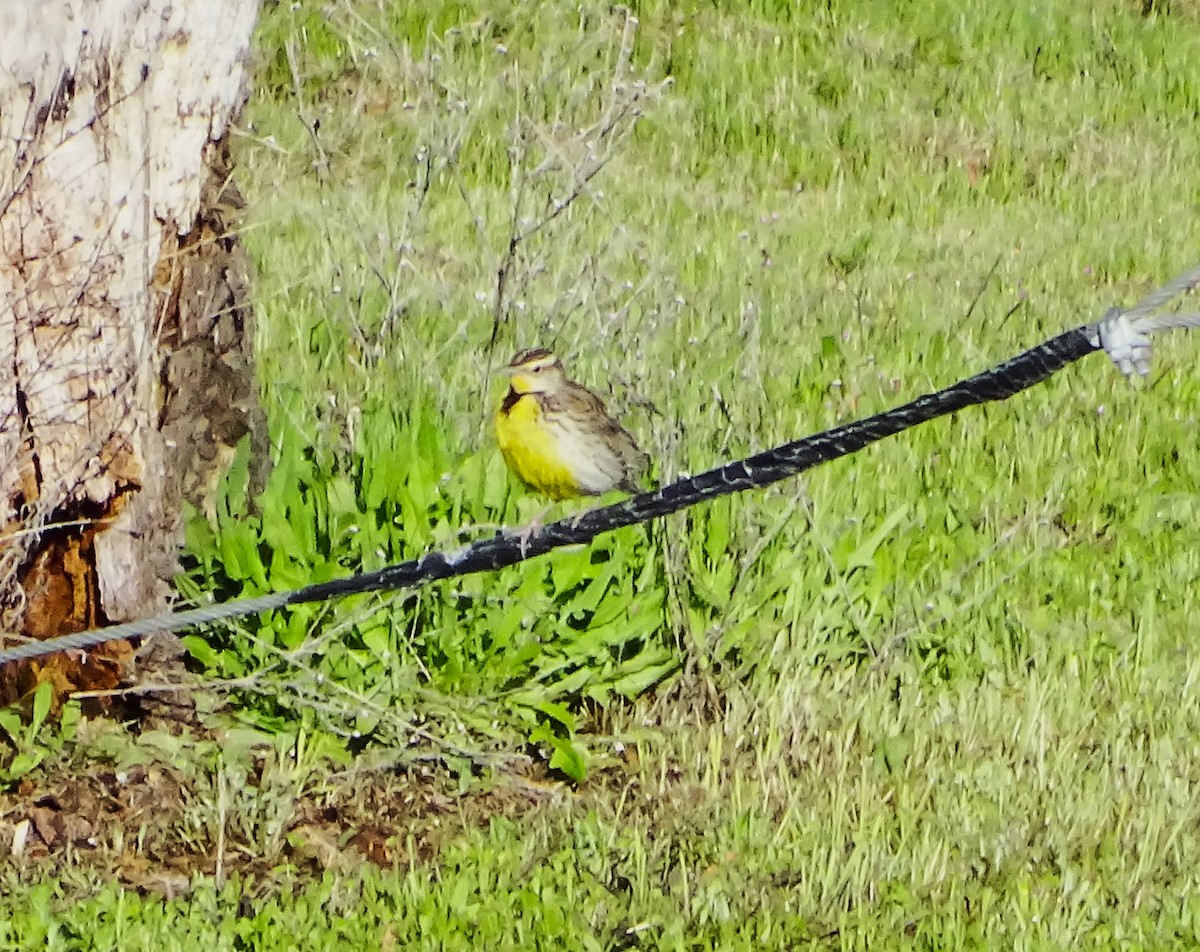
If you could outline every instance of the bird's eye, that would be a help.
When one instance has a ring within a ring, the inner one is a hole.
[[[533,373],[540,373],[544,369],[542,365],[535,365],[532,369],[531,367]]]

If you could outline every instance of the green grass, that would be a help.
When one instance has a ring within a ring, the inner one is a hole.
[[[787,5],[726,9],[647,6],[623,58],[621,17],[520,4],[492,16],[453,5],[398,26],[387,12],[299,25],[290,9],[269,12],[260,41],[273,50],[308,35],[296,72],[267,85],[250,112],[255,133],[270,130],[275,149],[246,148],[243,161],[261,195],[249,241],[263,265],[260,363],[281,457],[258,531],[236,509],[229,533],[245,550],[232,558],[200,532],[204,590],[222,562],[241,594],[398,560],[453,541],[457,526],[518,521],[533,508],[513,499],[485,423],[497,386],[485,376],[519,346],[545,342],[565,352],[585,381],[611,384],[666,479],[889,405],[1002,358],[1181,268],[1176,221],[1187,220],[1188,202],[1160,184],[1187,152],[1165,114],[1194,111],[1200,90],[1184,59],[1196,45],[1174,20],[1146,20],[1124,7],[952,11],[928,3],[900,17],[864,3],[795,19]],[[390,659],[416,657],[407,672],[447,693],[483,699],[484,720],[517,688],[516,720],[543,721],[537,702],[634,693],[673,671],[669,651],[761,666],[764,647],[801,631],[816,656],[851,661],[891,647],[914,652],[942,677],[975,676],[1037,648],[1028,632],[1093,619],[1094,576],[1112,577],[1110,551],[1077,544],[1144,499],[1141,442],[1158,439],[1178,453],[1186,420],[1171,434],[1148,421],[1146,402],[1100,369],[1067,374],[1014,404],[939,423],[787,487],[691,513],[662,534],[617,536],[598,555],[614,578],[597,580],[578,552],[424,595],[337,638],[383,707],[412,695]],[[645,119],[610,138],[581,134],[640,82]],[[1156,497],[1189,491],[1188,464],[1157,469]],[[1160,384],[1186,407],[1187,342]],[[304,613],[276,627],[289,650],[308,637]],[[602,602],[604,623],[635,613],[640,623],[589,630]],[[229,649],[224,673],[245,676],[245,650]],[[609,164],[581,189],[578,178],[597,155]],[[1045,584],[1064,545],[1071,548],[1063,576]],[[548,223],[545,210],[575,192],[582,196]],[[530,237],[509,254],[514,218]],[[319,146],[301,124],[320,118]]]
[[[56,881],[13,867],[0,902],[0,944],[73,948],[124,946],[290,947],[301,934],[315,947],[734,948],[1193,947],[1197,941],[1197,596],[1197,343],[1179,335],[1159,341],[1154,376],[1132,386],[1096,356],[1021,397],[932,424],[788,483],[484,578],[447,583],[384,604],[366,599],[307,609],[190,641],[211,674],[238,679],[241,716],[289,736],[303,726],[369,751],[392,746],[401,762],[439,754],[473,791],[522,749],[585,782],[530,809],[481,823],[465,816],[432,858],[311,878],[278,870],[261,883],[201,877],[186,898],[165,902],[121,892],[78,873]],[[893,405],[958,379],[1141,294],[1195,262],[1200,39],[1184,6],[1144,18],[1136,5],[827,2],[819,8],[760,2],[635,5],[636,33],[608,5],[480,4],[270,6],[259,27],[260,80],[246,115],[240,174],[253,216],[244,235],[258,263],[258,357],[276,469],[254,505],[235,466],[215,529],[193,519],[191,592],[284,589],[413,556],[532,516],[541,506],[512,487],[487,433],[497,368],[516,348],[544,343],[567,355],[576,376],[611,393],[665,480]],[[264,856],[263,837],[245,834],[244,853]],[[615,110],[637,92],[639,120]]]
[[[430,862],[414,861],[385,872],[358,863],[314,880],[283,868],[267,883],[236,876],[219,890],[203,877],[186,897],[167,901],[122,892],[94,874],[76,873],[55,888],[46,883],[31,891],[10,870],[3,894],[23,897],[0,934],[10,948],[189,948],[198,940],[220,950],[253,939],[256,948],[321,947],[476,947],[482,935],[499,948],[618,948],[625,930],[640,926],[638,945],[654,948],[908,947],[1121,947],[1130,942],[1187,949],[1197,942],[1195,766],[1182,748],[1199,727],[1194,710],[1182,717],[1164,672],[1111,664],[1090,676],[998,676],[931,693],[925,673],[910,665],[872,674],[820,671],[797,661],[774,688],[732,689],[718,723],[698,712],[649,733],[623,717],[610,726],[646,759],[610,770],[604,786],[546,796],[535,814],[467,827]],[[1195,660],[1179,664],[1179,678],[1192,682],[1200,671]]]

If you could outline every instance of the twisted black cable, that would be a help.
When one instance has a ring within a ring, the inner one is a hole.
[[[295,591],[286,604],[318,601],[347,594],[412,587],[428,581],[499,569],[559,548],[589,542],[600,534],[674,513],[707,500],[775,483],[828,461],[849,455],[879,440],[972,405],[1003,400],[1048,378],[1059,369],[1100,348],[1085,326],[1064,333],[1000,365],[940,391],[920,397],[905,405],[810,436],[616,503],[552,523],[524,538],[503,533],[450,553],[436,552],[372,572],[317,584]]]
[[[810,436],[610,505],[552,523],[525,537],[504,532],[450,552],[435,552],[374,571],[281,593],[274,593],[178,612],[169,612],[145,619],[0,649],[0,664],[43,656],[63,650],[90,648],[109,641],[138,637],[352,594],[412,587],[441,579],[499,569],[562,547],[587,543],[605,532],[659,518],[711,499],[775,483],[833,459],[849,455],[887,437],[973,405],[1004,400],[1043,381],[1067,365],[1101,348],[1098,323],[1072,329],[995,367],[896,408]]]

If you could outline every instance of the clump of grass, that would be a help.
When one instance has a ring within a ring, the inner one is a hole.
[[[531,500],[517,500],[496,453],[478,446],[496,385],[489,375],[518,344],[554,343],[563,329],[591,321],[616,343],[630,334],[626,312],[637,291],[616,282],[609,269],[635,266],[623,236],[598,229],[607,211],[600,184],[626,149],[641,114],[661,98],[666,84],[631,61],[637,19],[575,14],[554,24],[513,9],[512,16],[467,23],[432,38],[419,60],[352,16],[322,27],[307,54],[290,31],[283,42],[290,82],[283,116],[322,130],[282,146],[285,153],[312,149],[314,198],[320,203],[336,187],[349,202],[303,245],[329,276],[326,289],[302,280],[304,300],[265,297],[261,362],[265,378],[283,382],[265,395],[275,406],[275,470],[259,500],[247,499],[245,455],[229,475],[217,527],[192,519],[190,541],[200,587],[238,595],[381,566],[529,516]],[[455,725],[491,735],[499,718],[521,727],[559,769],[583,777],[583,753],[574,743],[574,703],[636,695],[677,668],[649,538],[632,533],[590,551],[557,554],[537,570],[462,581],[435,596],[410,596],[382,608],[355,602],[276,617],[264,631],[190,637],[193,654],[214,672],[274,696],[257,713],[275,724],[300,715],[348,735],[402,745],[412,738],[413,721],[390,712],[411,709],[425,693],[454,699]],[[408,98],[376,115],[363,88],[351,98],[361,123],[328,120],[305,65],[326,71],[330,49],[360,50],[371,36],[378,42],[361,64]],[[381,208],[395,230],[362,225]],[[420,703],[423,718],[452,707]],[[347,187],[362,176],[383,191]],[[315,307],[320,294],[349,306]],[[481,358],[462,360],[466,342]],[[329,703],[329,681],[343,694]],[[364,397],[361,374],[375,381]],[[569,244],[591,257],[563,254]]]
[[[304,11],[272,10],[259,37],[271,66],[250,118],[258,134],[270,127],[273,149],[246,148],[243,164],[263,196],[287,178],[287,201],[254,202],[266,214],[246,236],[270,268],[262,291],[260,359],[276,434],[276,474],[256,516],[235,488],[218,535],[193,522],[201,587],[237,594],[267,586],[285,588],[457,543],[463,527],[519,522],[538,507],[514,495],[486,433],[494,368],[514,347],[545,342],[570,355],[586,381],[613,387],[666,479],[892,403],[1007,355],[1043,333],[1094,314],[1128,286],[1174,270],[1165,237],[1119,241],[1108,209],[1137,206],[1144,222],[1170,218],[1173,199],[1147,170],[1178,162],[1174,144],[1141,106],[1172,93],[1170,80],[1136,64],[1180,55],[1170,36],[1122,10],[976,11],[943,36],[937,3],[886,20],[853,4],[799,20],[769,4],[724,11],[644,5],[634,19],[589,8],[567,14],[517,4],[494,16],[431,7],[415,20],[343,13],[314,23]],[[937,424],[792,486],[707,508],[674,520],[663,534],[617,536],[606,548],[401,600],[384,610],[358,603],[289,613],[257,640],[193,640],[205,663],[233,677],[306,663],[305,684],[336,672],[361,702],[344,729],[369,735],[420,688],[477,699],[485,724],[502,698],[571,736],[571,701],[645,691],[689,656],[748,672],[764,665],[764,648],[809,640],[834,664],[911,651],[940,679],[970,676],[1034,650],[1028,627],[1044,616],[1048,572],[1059,622],[1087,617],[1094,594],[1079,566],[1101,572],[1111,553],[1078,545],[1138,494],[1096,506],[1100,466],[1107,486],[1139,484],[1138,457],[1118,447],[1171,439],[1124,390],[1106,396],[1106,416],[1094,417],[1099,375],[1086,373],[1006,405]],[[1092,117],[1082,126],[1043,105],[1066,95]],[[1129,73],[1119,96],[1094,77]],[[326,689],[301,692],[307,710]]]
[[[254,506],[234,471],[216,530],[193,521],[194,591],[285,588],[407,557],[529,516],[541,506],[516,494],[486,436],[494,367],[515,347],[544,342],[569,355],[583,380],[614,393],[665,479],[911,398],[1128,299],[1182,267],[1177,222],[1188,220],[1189,149],[1167,117],[1196,111],[1187,22],[1118,5],[956,6],[936,1],[895,9],[845,1],[799,15],[785,5],[641,5],[633,43],[624,16],[600,7],[429,5],[410,15],[366,6],[316,14],[275,6],[259,33],[269,79],[254,100],[242,166],[257,219],[246,235],[260,263],[260,364],[275,440],[275,476]],[[519,916],[537,905],[559,938],[636,935],[646,945],[793,947],[798,943],[1069,944],[1194,939],[1192,777],[1183,758],[1195,731],[1188,643],[1195,609],[1195,342],[1170,339],[1149,387],[1126,387],[1097,359],[1016,400],[937,423],[771,491],[715,504],[584,551],[380,605],[363,600],[274,617],[262,628],[192,639],[196,658],[255,694],[245,713],[280,729],[306,723],[471,764],[527,741],[568,774],[593,766],[595,799],[515,828],[499,823],[465,836],[431,883],[426,869],[398,873],[354,898],[403,937],[411,915],[474,902],[499,946],[544,936]],[[636,94],[645,115],[604,140],[596,123]],[[466,940],[437,918],[446,942]]]

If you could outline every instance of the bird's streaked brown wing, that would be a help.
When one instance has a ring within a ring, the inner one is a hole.
[[[568,386],[556,397],[562,411],[594,428],[596,441],[610,451],[620,463],[623,475],[616,486],[630,492],[641,492],[640,481],[648,469],[649,457],[638,446],[632,435],[610,415],[604,402],[601,398],[586,388],[573,382],[568,382]]]

